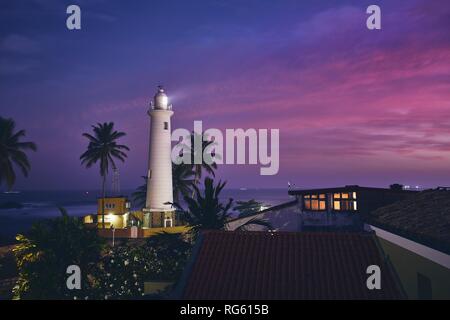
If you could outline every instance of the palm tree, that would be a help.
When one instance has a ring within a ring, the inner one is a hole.
[[[201,190],[195,185],[193,187],[195,195],[194,197],[184,196],[184,200],[187,205],[187,209],[183,209],[179,204],[175,203],[174,204],[183,215],[190,228],[195,238],[202,230],[225,230],[228,220],[233,217],[229,211],[233,204],[233,199],[229,199],[226,204],[221,203],[219,197],[220,193],[226,184],[226,182],[219,182],[215,187],[213,180],[207,176],[204,181],[204,188],[203,195]],[[261,225],[270,229],[273,227],[267,222],[260,219],[252,219],[235,229],[238,230],[242,230],[251,225]]]
[[[172,178],[174,194],[173,193],[174,202],[178,202],[180,197],[188,196],[193,188],[194,183],[195,179],[192,177],[196,174],[190,165],[182,164],[172,164]]]
[[[211,164],[205,162],[203,158],[205,151],[217,143],[208,139],[207,135],[203,133],[201,134],[194,132],[192,132],[190,136],[190,146],[185,146],[185,150],[189,153],[191,166],[192,166],[194,174],[194,184],[197,185],[202,177],[204,170],[208,174],[215,178],[215,170],[217,169],[217,165],[215,162]],[[195,146],[194,141],[199,139],[202,143],[201,148],[201,155],[199,155],[197,150],[195,150]],[[201,156],[202,160],[202,163],[195,163],[195,159]],[[216,159],[220,159],[220,155],[214,153],[210,155],[216,158]]]
[[[16,180],[16,175],[14,171],[14,166],[17,166],[26,178],[31,167],[25,150],[37,151],[37,148],[34,142],[24,142],[20,141],[26,134],[25,130],[20,130],[15,133],[15,124],[14,120],[0,117],[0,185],[4,182],[6,183],[8,190],[11,190]]]
[[[114,130],[114,125],[113,121],[108,123],[99,123],[95,126],[92,126],[94,134],[84,133],[83,134],[89,141],[87,149],[80,157],[82,164],[89,168],[95,163],[100,162],[100,174],[102,178],[102,228],[105,228],[104,219],[104,208],[105,188],[106,178],[111,165],[114,170],[116,166],[114,159],[118,159],[123,162],[124,162],[127,155],[123,150],[129,151],[129,148],[125,145],[121,145],[117,143],[118,139],[126,135],[124,132],[119,132]]]
[[[147,179],[149,179],[145,176],[140,176],[144,179],[144,183],[137,188],[132,194],[132,198],[135,206],[137,206],[140,208],[144,208],[146,204],[147,184]]]
[[[172,164],[172,174],[173,194],[174,202],[178,202],[181,196],[189,195],[192,189],[192,185],[194,184],[194,179],[191,178],[194,174],[191,165],[181,164]],[[136,190],[132,195],[133,200],[137,206],[141,207],[145,207],[146,202],[147,186],[147,176],[142,176],[145,182],[140,186]]]

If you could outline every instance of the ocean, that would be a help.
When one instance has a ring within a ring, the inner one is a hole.
[[[12,241],[17,233],[26,232],[34,222],[41,219],[46,219],[56,217],[61,214],[57,207],[63,207],[67,210],[69,215],[80,217],[96,212],[96,199],[101,193],[97,191],[24,191],[19,193],[0,193],[0,205],[9,202],[20,203],[23,207],[19,209],[0,209],[0,216],[1,220],[0,229],[0,243],[8,243]],[[236,201],[254,199],[263,203],[268,206],[271,206],[292,200],[285,189],[224,189],[221,194],[222,202],[226,202],[228,198],[232,198]],[[130,197],[134,190],[125,190],[120,194]]]

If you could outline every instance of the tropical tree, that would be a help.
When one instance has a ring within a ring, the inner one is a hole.
[[[18,167],[26,178],[27,177],[31,167],[27,155],[24,151],[29,150],[36,151],[37,148],[34,142],[24,142],[20,140],[27,134],[24,130],[15,131],[15,124],[14,120],[0,117],[0,185],[5,183],[8,189],[11,190],[16,180],[16,176],[14,167]]]
[[[71,265],[78,265],[82,272],[81,290],[76,290],[78,295],[87,293],[90,288],[87,276],[98,261],[103,247],[103,240],[98,235],[95,229],[88,229],[79,218],[69,216],[64,209],[60,208],[61,216],[54,219],[44,220],[34,223],[27,235],[18,234],[16,238],[18,243],[13,249],[16,259],[19,278],[13,290],[15,299],[58,299],[73,298],[74,293],[66,287],[67,273],[67,267]]]
[[[195,132],[192,132],[189,137],[190,141],[190,145],[184,145],[183,152],[187,152],[190,159],[190,163],[192,167],[194,174],[194,184],[198,185],[203,175],[203,171],[215,178],[215,170],[217,169],[217,165],[215,162],[211,163],[213,161],[205,161],[204,157],[205,155],[211,157],[209,160],[212,160],[212,157],[220,159],[221,155],[214,153],[209,152],[216,143],[208,138],[208,136],[204,133],[200,134]],[[195,145],[195,140],[201,141],[201,150],[196,150]],[[195,163],[200,161],[195,161],[197,158],[202,159],[201,163]]]
[[[144,183],[137,188],[132,194],[132,199],[134,203],[134,205],[139,207],[140,208],[144,208],[146,204],[147,184],[147,180],[149,179],[145,176],[140,176],[144,179]]]
[[[236,201],[236,206],[232,209],[239,213],[239,217],[244,217],[255,214],[256,213],[262,210],[265,206],[262,202],[259,202],[254,199],[250,199],[252,200],[244,201]]]
[[[194,180],[195,173],[190,165],[182,164],[172,164],[172,173],[173,193],[174,202],[178,202],[180,199],[180,197],[189,196],[193,187],[195,179]]]
[[[174,202],[178,202],[181,196],[182,197],[190,194],[194,181],[193,177],[194,173],[190,165],[182,164],[172,164],[172,176],[173,194]],[[144,183],[136,189],[136,191],[132,193],[132,198],[136,205],[140,207],[145,207],[146,198],[147,190],[147,176],[142,176]]]
[[[192,232],[195,238],[202,230],[225,230],[228,222],[228,220],[233,217],[229,211],[233,204],[233,199],[229,199],[227,203],[221,203],[219,197],[222,190],[227,183],[219,181],[217,185],[214,185],[214,181],[207,176],[204,181],[204,188],[203,192],[195,185],[193,186],[194,192],[194,197],[184,196],[184,200],[188,207],[185,209],[175,202],[174,205],[183,215],[186,222],[191,227],[190,232]],[[244,229],[250,225],[261,225],[271,230],[271,224],[261,219],[251,219],[240,226],[235,230],[240,230]]]
[[[184,268],[191,249],[191,244],[183,240],[180,234],[159,233],[157,235],[150,237],[144,242],[126,244],[122,246],[111,248],[108,253],[103,256],[92,274],[93,284],[93,296],[98,299],[140,299],[144,294],[144,281],[153,281],[176,282]]]
[[[158,281],[177,281],[182,272],[189,256],[191,249],[191,244],[183,239],[183,234],[177,233],[171,233],[161,232],[147,239],[146,246],[146,250],[151,252],[153,262],[150,266],[149,280]]]
[[[124,151],[129,151],[129,148],[125,145],[118,144],[117,140],[127,134],[125,133],[114,130],[114,125],[113,121],[108,123],[99,123],[95,126],[92,126],[93,130],[93,134],[87,133],[83,133],[83,136],[87,138],[89,142],[87,149],[80,157],[82,164],[89,168],[94,164],[99,162],[100,172],[102,179],[102,227],[105,228],[104,217],[104,205],[106,177],[111,165],[112,169],[116,169],[115,158],[123,162],[124,162],[127,155]]]

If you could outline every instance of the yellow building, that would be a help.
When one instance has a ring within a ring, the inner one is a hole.
[[[112,196],[97,199],[97,213],[82,217],[84,223],[93,227],[97,226],[100,236],[108,238],[144,238],[153,236],[162,232],[171,233],[184,233],[188,232],[190,228],[177,216],[170,224],[162,217],[156,216],[152,223],[151,227],[145,227],[145,213],[141,210],[131,211],[131,203],[126,196]],[[102,227],[102,213],[104,213],[104,220],[105,228]],[[101,209],[103,205],[104,210]]]
[[[126,228],[128,225],[131,206],[131,202],[126,197],[118,196],[111,197],[99,198],[97,201],[97,223],[99,228],[103,227],[102,226],[102,214],[104,213],[105,228],[113,228],[119,229]],[[104,209],[102,211],[102,205]]]

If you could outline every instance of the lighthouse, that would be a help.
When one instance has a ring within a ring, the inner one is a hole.
[[[147,183],[146,206],[143,210],[144,212],[144,227],[152,228],[159,227],[170,227],[175,226],[175,211],[170,203],[173,203],[172,169],[171,152],[171,117],[173,114],[172,107],[163,88],[159,86],[148,111],[150,118],[149,160],[148,164]]]

